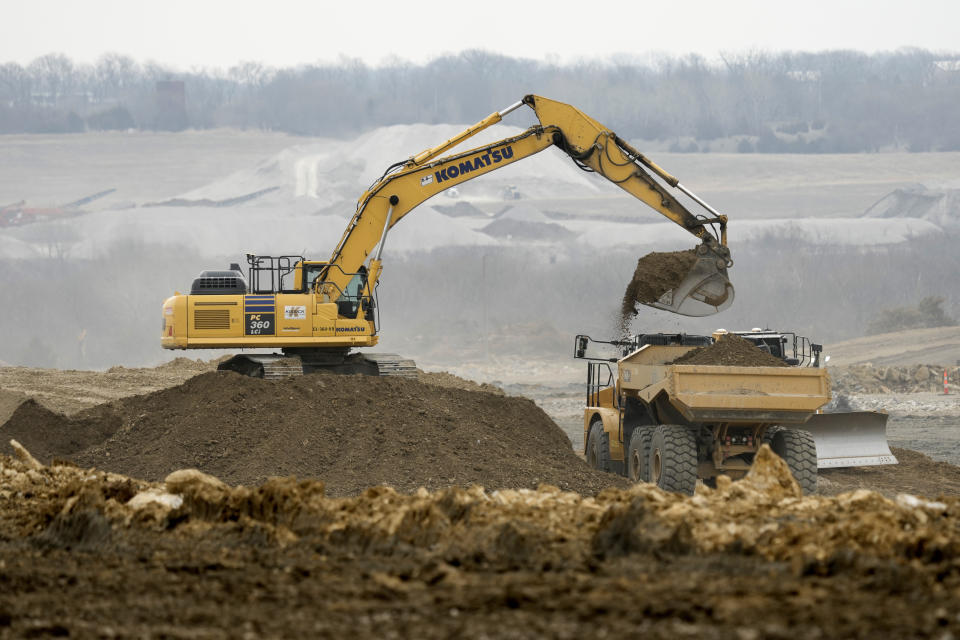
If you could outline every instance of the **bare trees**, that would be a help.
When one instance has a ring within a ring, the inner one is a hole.
[[[186,126],[197,128],[224,126],[266,128],[311,135],[346,136],[377,126],[416,122],[464,122],[532,91],[573,103],[630,137],[669,141],[683,139],[708,143],[718,137],[734,141],[734,148],[774,152],[871,151],[892,148],[918,150],[960,150],[960,67],[950,57],[914,48],[890,53],[867,54],[851,51],[724,54],[718,64],[695,55],[678,57],[625,55],[567,65],[509,57],[482,50],[469,50],[416,65],[394,57],[373,68],[356,58],[273,70],[251,60],[227,69],[175,72],[154,63],[141,64],[122,54],[107,54],[92,65],[76,64],[61,54],[48,54],[23,67],[14,63],[0,64],[0,132],[62,131],[86,128],[156,127],[158,82],[183,82]]]
[[[83,69],[75,68],[72,61],[63,54],[47,54],[30,63],[29,70],[34,81],[34,89],[32,97],[49,106],[58,107],[68,98],[75,97],[74,92],[83,82]]]

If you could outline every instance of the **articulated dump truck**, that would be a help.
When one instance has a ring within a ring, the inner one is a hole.
[[[805,494],[816,492],[818,468],[897,463],[885,440],[886,414],[874,412],[821,413],[832,398],[828,371],[820,366],[820,347],[795,334],[741,332],[743,336],[768,353],[783,360],[782,366],[728,366],[672,363],[696,348],[711,346],[716,338],[683,334],[643,334],[627,341],[596,341],[584,335],[577,336],[574,356],[588,360],[586,406],[584,412],[584,455],[593,468],[622,474],[634,481],[653,482],[666,491],[693,493],[698,479],[710,485],[720,473],[738,479],[747,473],[760,446],[767,443],[785,461]],[[617,357],[595,357],[587,354],[594,344],[621,352]],[[787,355],[788,337],[793,336],[793,356]]]

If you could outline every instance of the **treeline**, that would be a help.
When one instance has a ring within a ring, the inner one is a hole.
[[[93,64],[78,64],[63,55],[48,54],[25,66],[13,63],[0,64],[0,133],[43,133],[122,129],[166,129],[227,127],[268,129],[307,135],[343,137],[378,126],[405,123],[466,123],[513,102],[530,91],[572,103],[630,138],[663,141],[676,151],[736,150],[742,152],[830,152],[960,150],[960,56],[910,49],[870,55],[852,51],[812,53],[754,53],[726,56],[716,65],[698,56],[664,57],[655,60],[615,59],[560,65],[471,50],[418,65],[400,61],[372,68],[357,60],[276,69],[248,62],[226,70],[173,71],[153,63],[141,64],[124,55],[108,54]],[[181,82],[183,94],[162,91]]]

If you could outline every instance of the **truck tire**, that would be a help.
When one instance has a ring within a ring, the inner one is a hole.
[[[650,450],[653,428],[649,426],[636,427],[631,436],[627,453],[627,476],[633,482],[650,482],[649,462]]]
[[[587,463],[594,468],[609,473],[611,468],[610,461],[609,435],[604,431],[602,420],[598,418],[591,422],[586,449],[586,455]]]
[[[698,466],[697,443],[695,431],[686,427],[677,425],[660,425],[653,430],[650,447],[649,464],[650,481],[666,491],[693,495],[696,485]]]
[[[803,430],[775,426],[767,429],[761,443],[768,444],[773,451],[785,461],[793,476],[800,486],[804,494],[814,494],[817,489],[817,456],[815,440],[810,432]]]

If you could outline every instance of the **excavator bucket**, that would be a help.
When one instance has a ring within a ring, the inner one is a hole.
[[[867,411],[815,414],[801,428],[810,432],[815,440],[818,459],[818,468],[830,468],[898,464],[897,460],[890,450],[886,437],[887,414]]]
[[[711,315],[727,309],[734,301],[734,288],[727,275],[727,260],[704,244],[697,247],[697,259],[686,276],[673,288],[664,293],[659,299],[647,305],[682,315],[698,317]]]

